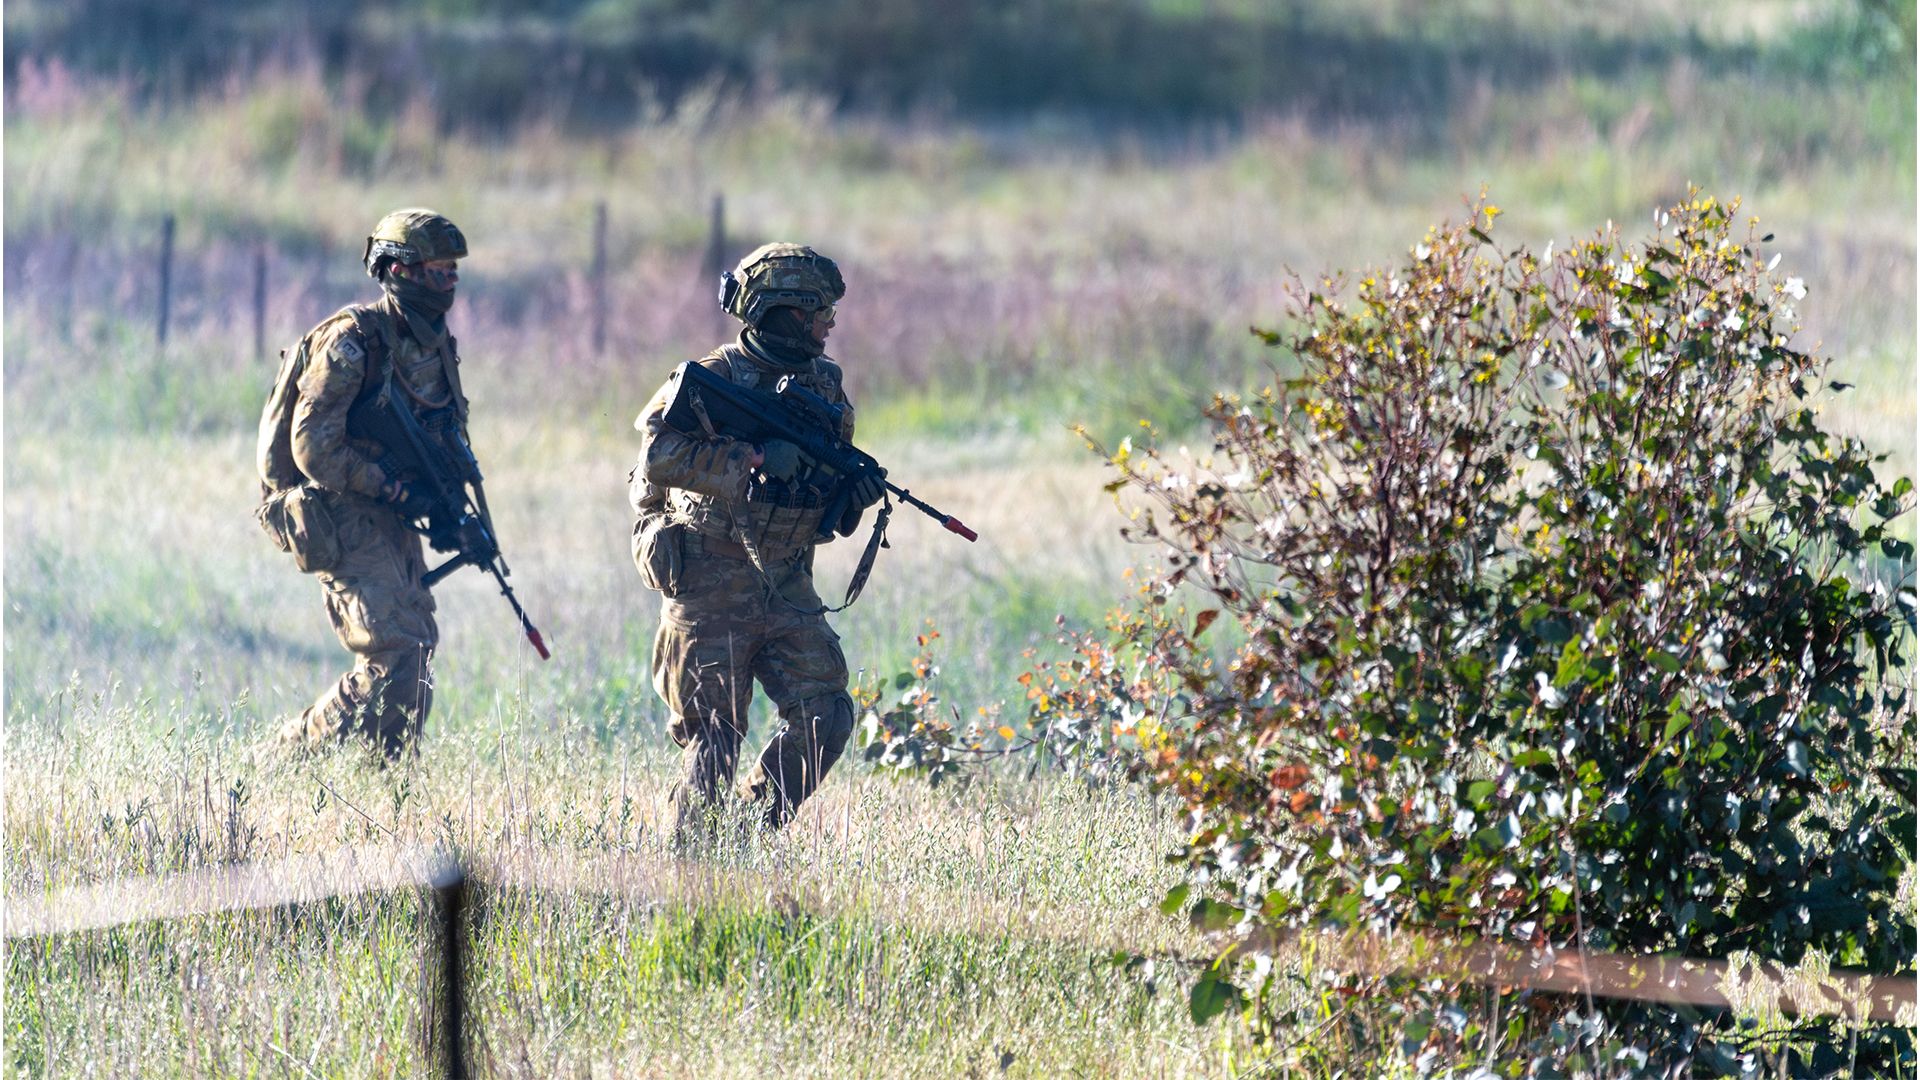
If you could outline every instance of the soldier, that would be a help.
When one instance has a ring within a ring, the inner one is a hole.
[[[778,709],[780,724],[737,790],[770,830],[786,824],[840,756],[855,723],[845,658],[812,581],[814,549],[837,482],[783,440],[754,445],[711,433],[678,430],[664,422],[668,391],[663,387],[635,422],[644,439],[629,495],[635,513],[634,556],[645,583],[665,596],[653,653],[654,687],[671,711],[670,734],[683,749],[683,774],[673,794],[676,844],[711,836],[719,790],[733,780],[756,679]],[[698,363],[743,386],[769,389],[789,375],[831,403],[846,403],[840,366],[822,354],[845,288],[836,264],[805,246],[775,242],[758,248],[722,278],[721,305],[745,325],[738,339],[709,353]],[[852,533],[860,512],[882,498],[880,483],[869,479],[854,489],[840,533]],[[839,436],[851,441],[853,417],[848,406]]]
[[[283,743],[326,744],[357,733],[393,758],[414,743],[433,700],[430,659],[438,640],[434,601],[422,579],[426,569],[420,536],[410,525],[408,480],[392,462],[390,448],[348,429],[348,410],[389,382],[426,429],[465,437],[468,403],[461,390],[456,345],[445,324],[458,280],[457,261],[468,254],[465,239],[453,222],[429,209],[403,209],[384,216],[366,241],[362,263],[385,293],[377,302],[346,307],[312,330],[283,366],[279,386],[262,419],[260,468],[266,500],[259,513],[264,527],[323,585],[326,613],[341,643],[354,655],[355,665],[301,714],[287,721],[279,733]]]

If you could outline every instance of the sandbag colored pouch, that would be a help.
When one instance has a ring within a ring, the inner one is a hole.
[[[279,548],[293,555],[300,571],[310,573],[330,570],[339,564],[341,553],[337,528],[323,493],[310,485],[301,485],[272,493],[255,512],[263,529]]]
[[[633,535],[633,558],[644,584],[668,598],[677,596],[681,581],[683,558],[682,525],[661,514],[649,514],[636,523]]]

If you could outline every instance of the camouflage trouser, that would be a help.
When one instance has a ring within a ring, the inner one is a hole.
[[[340,495],[329,500],[341,542],[341,559],[332,570],[317,575],[325,590],[326,613],[341,643],[355,656],[355,666],[300,716],[306,740],[323,743],[357,733],[395,757],[417,736],[432,704],[431,655],[437,641],[434,600],[420,581],[426,569],[420,540],[391,509],[361,498]]]
[[[803,562],[770,567],[781,594],[769,597],[764,581],[744,559],[701,551],[698,538],[691,537],[677,586],[665,605],[653,652],[653,685],[672,713],[669,733],[684,750],[682,777],[674,792],[675,839],[685,843],[711,824],[711,812],[723,787],[733,780],[756,679],[779,711],[780,726],[738,785],[738,792],[771,829],[785,825],[841,755],[855,722],[846,666],[837,636],[821,614],[804,614],[821,607]]]

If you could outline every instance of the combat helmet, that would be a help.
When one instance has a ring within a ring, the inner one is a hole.
[[[790,306],[809,312],[836,304],[845,294],[845,284],[836,264],[807,246],[789,243],[768,243],[750,252],[734,269],[722,274],[719,295],[720,306],[747,326],[756,327],[767,312],[777,307]]]
[[[363,264],[370,276],[380,279],[388,263],[407,265],[440,260],[466,258],[468,251],[464,235],[448,218],[432,210],[423,208],[408,208],[390,212],[381,219],[367,238],[363,254]]]

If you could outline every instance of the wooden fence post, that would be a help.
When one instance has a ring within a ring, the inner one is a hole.
[[[266,243],[262,242],[256,249],[256,255],[254,263],[253,288],[254,354],[256,359],[267,358],[266,329],[267,285],[268,273]]]
[[[168,213],[163,220],[159,265],[159,295],[157,315],[157,344],[164,346],[168,337],[171,290],[171,267],[176,223],[174,215]]]
[[[711,285],[727,269],[726,258],[724,195],[716,192],[711,203],[710,234],[708,249],[702,268],[703,275]]]
[[[720,275],[728,269],[726,239],[724,194],[716,192],[713,197],[711,207],[709,245],[702,264],[703,283],[708,297],[716,296]],[[731,325],[726,311],[709,308],[713,313],[719,333],[724,337]]]
[[[605,346],[606,318],[607,229],[608,213],[607,203],[602,200],[596,204],[593,234],[592,293],[592,346],[595,357],[603,355]]]
[[[62,342],[72,340],[72,324],[75,317],[74,295],[79,267],[80,249],[70,232],[63,234],[59,242],[60,253],[58,279],[54,286],[56,293],[56,316]]]
[[[427,984],[438,988],[439,996],[435,1009],[442,1039],[442,1074],[450,1080],[465,1080],[470,1075],[465,1035],[466,989],[467,976],[464,937],[466,929],[470,885],[465,865],[452,861],[437,872],[439,878],[431,888],[431,907],[437,926],[437,976]]]

